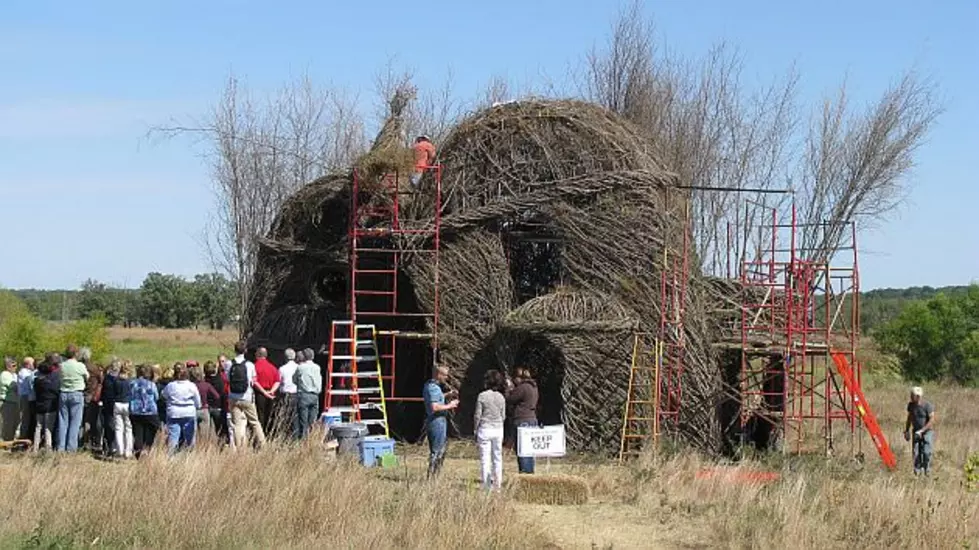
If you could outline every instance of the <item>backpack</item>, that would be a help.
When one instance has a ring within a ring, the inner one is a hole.
[[[132,414],[143,415],[151,415],[156,413],[157,409],[153,393],[150,389],[154,383],[142,378],[137,378],[131,382],[130,392],[131,390],[130,406]]]
[[[236,362],[232,364],[229,373],[229,392],[235,394],[244,394],[247,390],[249,385],[247,367],[246,362]]]

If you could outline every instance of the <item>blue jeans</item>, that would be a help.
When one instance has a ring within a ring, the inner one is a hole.
[[[297,399],[296,414],[295,418],[296,428],[296,433],[300,439],[305,439],[309,434],[317,419],[319,408],[319,398],[318,394],[306,392],[299,392]]]
[[[429,417],[427,424],[427,434],[430,450],[430,456],[428,472],[429,477],[437,474],[442,466],[447,443],[447,419],[444,415],[437,417]]]
[[[80,430],[83,418],[84,404],[83,392],[78,391],[61,392],[59,404],[58,450],[62,451],[75,452],[78,448]]]
[[[914,437],[913,442],[914,473],[918,474],[922,473],[926,474],[930,473],[931,460],[933,449],[933,430],[929,430],[920,437]]]
[[[518,472],[521,474],[533,474],[535,467],[535,459],[532,457],[521,457],[517,456],[518,466]],[[522,422],[517,425],[517,427],[531,427],[535,428],[539,427],[539,423],[535,421],[533,422]]]
[[[167,425],[168,441],[168,448],[171,453],[176,451],[179,448],[191,448],[194,446],[196,429],[196,417],[189,417],[187,418],[176,418],[168,419]]]

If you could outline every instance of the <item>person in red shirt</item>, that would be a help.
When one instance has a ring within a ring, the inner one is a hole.
[[[414,153],[414,169],[410,179],[412,186],[417,189],[424,171],[435,162],[436,150],[434,146],[427,135],[421,135],[416,138],[415,143],[412,148]]]
[[[256,350],[256,359],[255,364],[257,391],[255,395],[255,403],[260,424],[266,434],[272,434],[273,406],[275,397],[281,382],[280,374],[277,368],[267,357],[268,353],[266,348],[261,347]]]

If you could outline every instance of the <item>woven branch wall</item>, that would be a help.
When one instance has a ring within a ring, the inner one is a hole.
[[[662,256],[679,254],[683,231],[680,214],[685,198],[673,176],[652,155],[653,147],[632,125],[596,105],[573,101],[527,100],[488,108],[461,122],[440,146],[439,159],[443,166],[443,240],[440,257],[440,353],[464,402],[456,420],[464,434],[471,426],[471,408],[486,368],[513,368],[515,361],[530,361],[540,371],[543,414],[566,423],[572,448],[602,452],[617,450],[628,377],[632,330],[654,331],[659,327]],[[288,202],[263,247],[247,319],[249,340],[273,347],[322,344],[331,318],[346,314],[344,275],[348,270],[346,229],[351,176],[337,175],[313,182]],[[684,374],[685,409],[680,419],[681,439],[711,454],[721,448],[720,428],[716,413],[722,382],[711,340],[716,329],[706,305],[711,293],[694,272],[686,302],[687,359]],[[434,295],[432,264],[408,255],[403,268],[419,311],[432,311]],[[403,206],[403,217],[415,224],[431,223],[434,200],[431,181],[422,181],[422,193]],[[522,292],[529,288],[546,290],[544,295],[524,303]]]

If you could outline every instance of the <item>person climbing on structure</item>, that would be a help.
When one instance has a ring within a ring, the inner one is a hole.
[[[928,475],[930,471],[934,437],[933,426],[935,415],[934,406],[929,402],[923,400],[923,391],[921,387],[916,386],[911,389],[909,402],[907,406],[907,417],[905,425],[904,437],[906,441],[912,441],[914,468],[915,475]]]
[[[414,154],[414,167],[413,172],[410,178],[410,182],[413,188],[417,189],[425,170],[435,162],[436,150],[429,137],[423,134],[417,137],[412,147]]]

